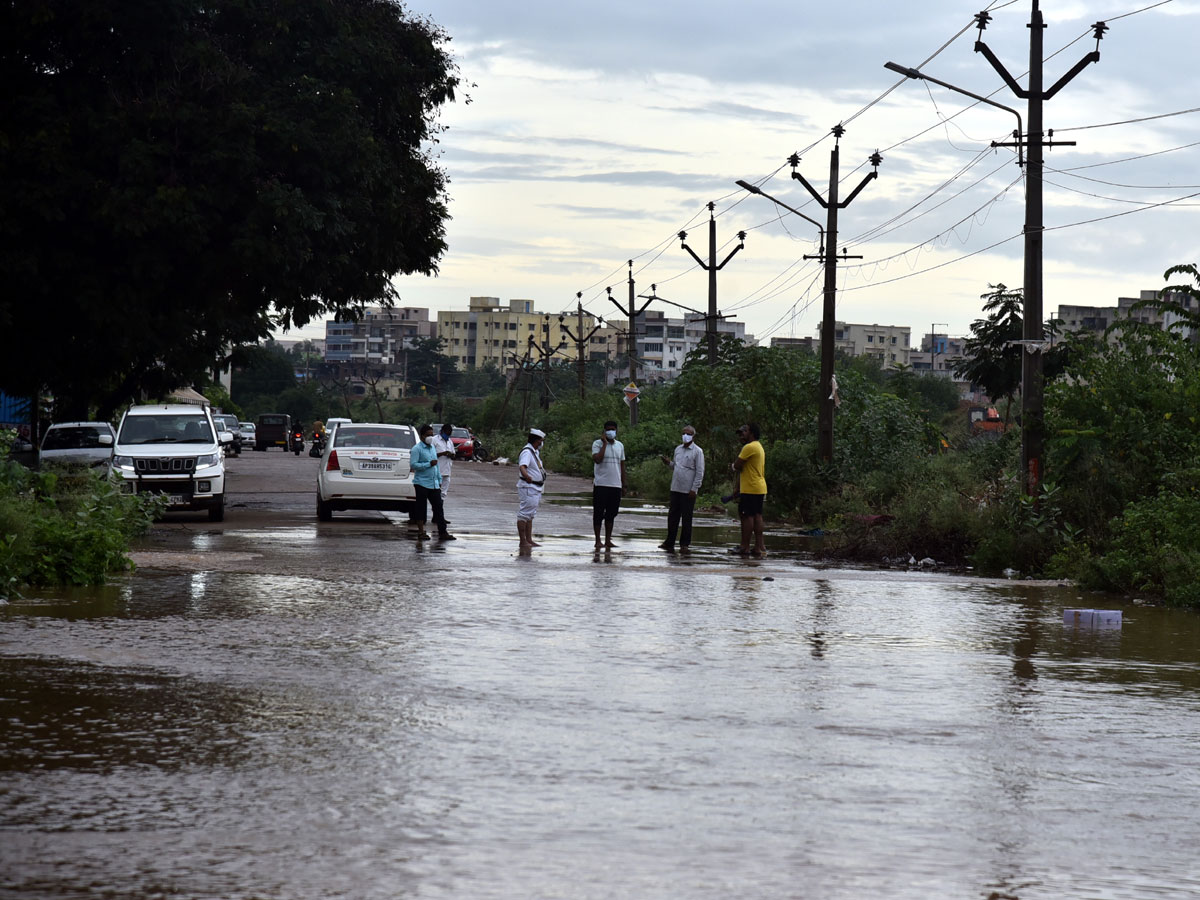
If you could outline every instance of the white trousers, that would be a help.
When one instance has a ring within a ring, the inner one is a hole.
[[[522,482],[517,485],[519,505],[517,517],[519,521],[532,521],[536,515],[543,491],[537,486]]]

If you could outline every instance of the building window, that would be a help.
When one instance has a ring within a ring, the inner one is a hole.
[[[874,341],[874,336],[872,335],[867,335],[867,342],[869,343],[873,343]]]

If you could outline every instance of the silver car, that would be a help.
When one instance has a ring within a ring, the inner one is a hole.
[[[80,464],[90,466],[106,466],[112,455],[116,432],[108,422],[73,422],[52,424],[44,434],[39,453],[39,463]]]

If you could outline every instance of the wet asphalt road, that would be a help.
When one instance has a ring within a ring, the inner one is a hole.
[[[1062,587],[977,580],[951,574],[814,569],[795,535],[776,534],[766,561],[733,560],[723,553],[733,522],[710,519],[687,560],[660,552],[662,511],[623,512],[617,551],[593,555],[585,481],[558,479],[535,529],[546,542],[528,558],[516,555],[514,469],[459,464],[447,507],[458,542],[413,542],[401,517],[341,514],[328,524],[315,521],[315,460],[268,452],[234,460],[227,522],[176,514],[140,545],[140,571],[99,590],[37,592],[0,610],[0,898],[275,900],[407,898],[996,898],[1193,898],[1199,893],[1200,623],[1195,615],[1088,597]],[[1125,617],[1119,631],[1063,627],[1064,606],[1118,605]]]

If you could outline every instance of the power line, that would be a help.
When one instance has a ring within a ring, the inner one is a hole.
[[[1196,107],[1179,111],[1119,121],[1092,125],[1055,129],[1056,133],[1086,130],[1138,123],[1160,119],[1168,118],[1193,113],[1200,112],[1200,107]]]

